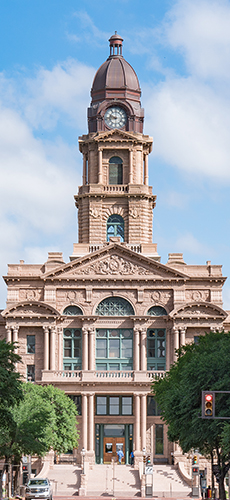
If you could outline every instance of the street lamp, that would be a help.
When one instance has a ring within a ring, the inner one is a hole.
[[[81,452],[83,459],[83,469],[82,473],[85,474],[85,457],[86,451],[84,447],[83,447]]]
[[[142,451],[143,455],[143,474],[145,474],[146,457],[146,449],[144,446]]]

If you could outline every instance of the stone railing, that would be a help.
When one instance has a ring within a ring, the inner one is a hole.
[[[126,192],[127,190],[127,185],[107,185],[105,186],[104,187],[104,191],[109,192]]]
[[[76,371],[64,370],[43,370],[42,372],[41,381],[51,383],[57,382],[64,383],[68,382],[69,383],[85,382],[90,383],[103,383],[103,382],[107,383],[112,380],[121,383],[138,382],[147,383],[151,384],[153,381],[164,377],[166,373],[165,371],[135,371],[131,370],[115,371],[107,370],[109,371],[86,370],[84,371],[80,370]]]

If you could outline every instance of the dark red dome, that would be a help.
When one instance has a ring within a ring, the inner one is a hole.
[[[105,88],[115,89],[119,89],[126,88],[130,90],[136,91],[140,91],[140,87],[137,75],[131,65],[121,56],[110,56],[107,61],[104,62],[98,70],[95,76],[92,87],[92,92],[101,90]]]

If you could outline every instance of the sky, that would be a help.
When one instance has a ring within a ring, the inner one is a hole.
[[[142,104],[145,109],[145,133],[154,138],[154,149],[149,158],[150,182],[157,197],[157,204],[154,210],[153,242],[157,243],[162,264],[167,262],[168,253],[181,251],[187,264],[204,264],[209,260],[214,264],[223,264],[223,276],[230,276],[230,212],[229,208],[230,176],[230,0],[116,0],[116,2],[88,0],[1,0],[0,7],[0,275],[7,275],[7,263],[18,263],[21,259],[28,263],[44,263],[47,259],[48,251],[63,251],[66,263],[77,240],[77,215],[73,200],[82,179],[82,159],[78,149],[78,136],[87,133],[87,108],[90,103],[90,90],[95,72],[110,54],[108,40],[115,30],[124,38],[123,55],[136,71],[142,90]],[[224,285],[224,309],[230,309],[230,278]],[[5,309],[6,293],[5,282],[0,280],[0,308]]]

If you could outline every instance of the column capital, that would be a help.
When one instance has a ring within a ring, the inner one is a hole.
[[[187,327],[183,327],[179,328],[180,333],[185,334],[187,330]]]
[[[12,328],[14,333],[18,333],[19,329],[19,326],[17,325],[12,325]]]
[[[64,329],[60,326],[57,326],[56,328],[58,335],[62,334],[63,330]]]
[[[179,334],[179,326],[173,326],[172,331],[173,334]]]
[[[57,330],[56,325],[52,325],[50,328],[51,332],[57,333]]]
[[[43,325],[42,327],[44,331],[45,332],[49,332],[49,326],[47,325]]]

